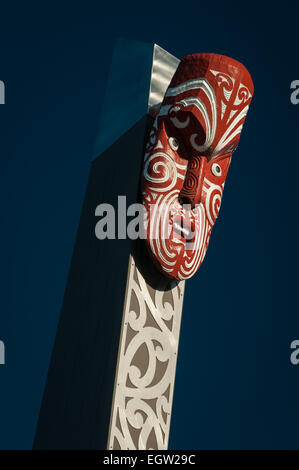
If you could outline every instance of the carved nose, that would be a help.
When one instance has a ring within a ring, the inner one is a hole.
[[[186,173],[184,182],[183,187],[179,195],[181,200],[182,204],[190,204],[193,209],[197,203],[198,205],[201,201],[202,186],[207,158],[204,156],[196,156],[191,158],[188,162],[187,172]]]

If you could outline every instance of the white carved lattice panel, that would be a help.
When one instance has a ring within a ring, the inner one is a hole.
[[[124,309],[113,400],[108,445],[108,449],[167,449],[169,433],[172,403],[181,319],[185,282],[181,281],[168,281],[160,288],[153,288],[145,280],[135,263],[134,258],[130,255],[126,295]]]

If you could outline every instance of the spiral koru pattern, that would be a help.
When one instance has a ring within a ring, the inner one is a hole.
[[[177,169],[175,163],[170,156],[163,152],[156,152],[147,159],[144,166],[144,178],[151,183],[150,189],[154,190],[158,192],[164,192],[169,190],[176,185],[177,179]]]

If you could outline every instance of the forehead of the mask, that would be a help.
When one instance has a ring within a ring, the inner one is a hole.
[[[235,60],[228,57],[216,54],[193,54],[183,58],[179,65],[177,70],[172,79],[164,98],[161,110],[164,115],[168,113],[173,114],[175,110],[179,109],[181,114],[189,112],[197,119],[200,134],[205,136],[206,148],[202,149],[204,141],[198,142],[202,152],[213,158],[224,152],[233,152],[237,146],[242,128],[253,93],[253,83],[249,73],[243,65]]]
[[[202,53],[200,54],[193,54],[183,57],[170,83],[169,88],[175,87],[187,81],[205,77],[209,71],[213,70],[222,73],[226,74],[235,80],[243,82],[245,86],[247,86],[252,95],[254,90],[252,80],[250,74],[243,64],[229,57],[223,55],[208,53]]]

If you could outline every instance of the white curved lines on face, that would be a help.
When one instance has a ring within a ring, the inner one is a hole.
[[[225,113],[227,107],[225,103],[222,101],[221,102],[221,118],[222,120]]]
[[[168,243],[169,239],[170,239],[171,233],[170,215],[171,211],[170,209],[177,199],[178,194],[176,192],[169,201],[169,203],[166,210],[164,214],[164,217],[162,223],[162,229],[163,231],[162,236],[159,240],[160,246],[162,243],[162,250],[165,254],[167,256],[171,258],[177,257],[178,254],[177,247],[178,246]],[[172,250],[173,251],[169,251],[167,244]],[[166,245],[166,241],[167,239],[167,243]]]
[[[186,266],[189,271],[189,276],[193,274],[197,270],[203,259],[205,252],[205,243],[207,232],[208,223],[207,222],[205,213],[204,208],[202,204],[200,204],[198,210],[198,220],[196,224],[196,230],[198,234],[195,250],[196,255],[190,262],[186,262]]]
[[[222,86],[222,96],[220,100],[221,106],[221,120],[224,117],[227,106],[232,94],[235,83],[235,79],[226,73],[214,70],[210,70],[216,78],[218,86]]]
[[[236,97],[234,102],[234,106],[239,106],[243,103],[247,102],[248,100],[252,98],[252,95],[249,90],[244,84],[240,83]]]
[[[232,109],[227,120],[227,125],[231,119],[235,116],[238,111],[239,110],[235,109],[233,111]]]
[[[175,163],[177,170],[177,177],[183,180],[185,179],[185,177],[187,169],[187,165],[179,164],[176,161]]]
[[[206,194],[205,203],[205,208],[208,220],[211,226],[213,226],[218,215],[220,209],[221,201],[223,193],[223,187],[215,184],[210,181],[206,178],[204,178],[203,190]]]
[[[174,126],[179,129],[183,129],[190,125],[190,118],[188,115],[184,121],[179,120],[177,116],[174,117],[170,117],[170,119]]]
[[[190,142],[194,149],[200,152],[203,152],[208,149],[211,145],[214,139],[216,131],[217,119],[216,102],[214,98],[212,101],[209,101],[212,111],[212,115],[210,118],[209,112],[206,105],[203,101],[196,97],[191,97],[181,101],[181,102],[185,107],[194,105],[199,110],[203,117],[205,123],[206,131],[206,139],[203,145],[197,145],[195,141],[197,134],[192,134],[190,138]]]
[[[154,202],[156,203],[152,203],[148,206],[146,203],[145,206],[147,217],[146,217],[148,222],[147,227],[147,231],[151,249],[154,255],[157,256],[157,253],[155,248],[154,241],[157,236],[157,232],[158,228],[157,223],[156,225],[157,214],[156,214],[159,209],[161,200],[164,196],[163,194],[158,196],[158,199]]]
[[[157,256],[156,243],[156,239],[158,238],[159,234],[159,222],[161,210],[160,208],[161,206],[161,201],[164,199],[165,195],[161,194],[158,198],[155,204],[150,205],[148,210],[147,205],[146,208],[148,214],[149,232],[149,236],[150,246],[152,251],[155,256]]]
[[[151,250],[154,256],[159,260],[162,270],[169,274],[176,270],[176,275],[181,279],[186,279],[192,276],[198,268],[202,261],[206,250],[206,243],[208,223],[203,205],[201,204],[190,212],[185,210],[178,201],[178,190],[174,190],[164,195],[160,194],[156,202],[153,207],[153,212],[149,215],[150,233],[149,241]],[[190,221],[193,220],[194,234],[194,240],[190,242],[180,239],[176,239],[172,228],[173,220],[179,215],[182,221],[186,219]],[[178,255],[184,250],[184,257],[178,266]]]
[[[203,117],[206,129],[206,139],[203,145],[198,145],[195,141],[197,134],[193,134],[190,139],[190,143],[196,151],[202,152],[208,149],[214,140],[217,126],[217,113],[216,98],[213,87],[210,84],[207,79],[198,79],[196,88],[202,90],[209,105],[210,111],[207,107],[207,104],[197,96],[184,98],[178,103],[186,107],[195,105]],[[190,121],[189,115],[186,120],[182,122],[176,117],[170,117],[172,123],[179,128],[184,128],[188,126]],[[182,108],[177,106],[171,109],[170,112],[175,110],[179,111]],[[180,89],[184,84],[176,88]]]
[[[227,74],[223,72],[214,70],[211,70],[211,72],[216,78],[218,86],[219,85],[223,85],[223,89],[224,99],[227,103],[229,101],[235,84],[235,78],[234,78]]]
[[[211,70],[217,81],[217,84],[222,87],[223,94],[220,100],[221,104],[221,120],[226,115],[226,119],[225,123],[228,127],[218,142],[211,156],[214,158],[220,154],[224,148],[228,147],[235,137],[241,133],[242,129],[243,123],[236,127],[241,120],[245,118],[248,110],[248,102],[252,97],[252,95],[247,87],[242,83],[236,82],[236,79],[225,73],[215,70]],[[233,90],[237,87],[238,85],[238,89],[232,104],[233,108],[227,116],[225,113],[231,99]],[[242,105],[244,106],[242,110]]]
[[[203,116],[206,127],[206,142],[200,146],[195,143],[195,139],[196,135],[193,135],[191,145],[193,145],[194,149],[198,151],[204,151],[210,146],[214,139],[217,125],[217,118],[216,99],[214,89],[206,78],[201,78],[188,81],[176,87],[167,90],[166,97],[179,95],[187,91],[196,89],[203,91],[207,98],[211,108],[212,116],[210,117],[206,104],[197,96],[184,99],[178,102],[185,107],[195,105]],[[170,116],[172,122],[178,129],[186,128],[191,121],[188,115],[184,121],[179,120],[177,116],[172,117]],[[173,111],[177,112],[181,109],[178,105],[169,109],[169,114]]]
[[[177,184],[178,173],[176,165],[174,161],[170,156],[163,152],[156,152],[148,158],[144,166],[144,178],[148,181],[159,186],[156,187],[150,186],[149,189],[158,192],[165,192],[170,190]]]
[[[166,241],[165,240],[169,238],[169,227],[170,207],[178,197],[178,189],[164,195],[160,195],[156,205],[153,206],[153,211],[150,215],[150,246],[153,253],[156,256],[163,262],[162,268],[168,272],[172,272],[176,262],[177,252],[174,250],[170,252],[166,245]]]
[[[218,155],[220,155],[223,149],[228,146],[237,135],[241,133],[243,125],[244,119],[246,116],[249,106],[250,105],[247,105],[236,115],[235,116],[217,144],[212,154],[212,158],[214,158]],[[242,119],[243,121],[242,123],[238,125]]]
[[[208,224],[206,218],[204,209],[202,203],[193,211],[196,211],[195,218],[196,218],[195,231],[195,237],[194,244],[192,252],[192,256],[189,256],[184,259],[184,262],[180,268],[179,273],[179,279],[188,279],[195,273],[202,262],[206,251],[206,243]]]

